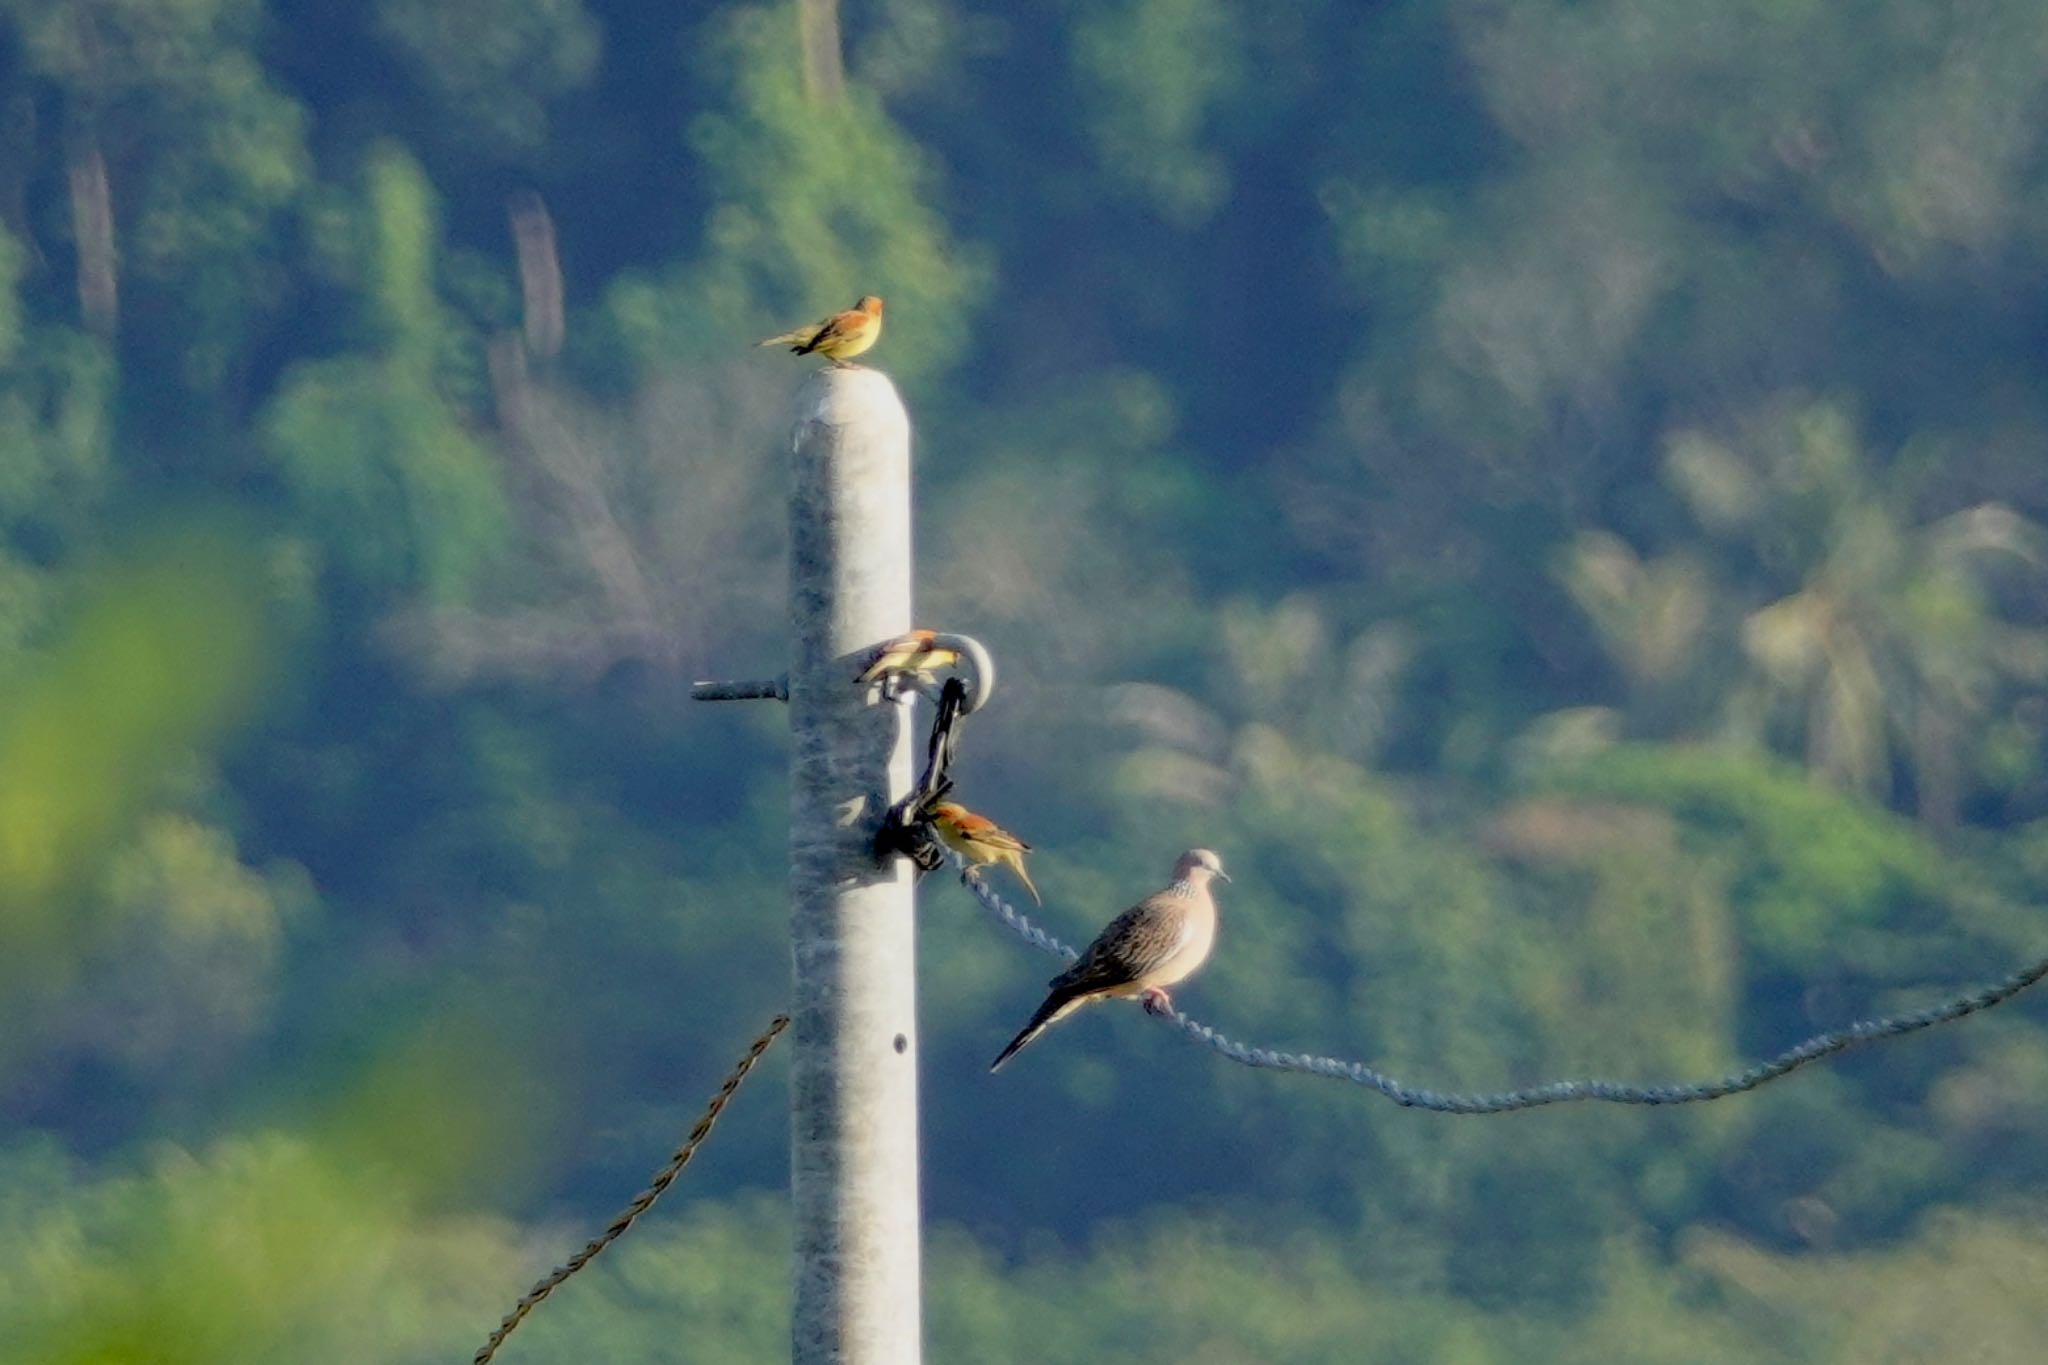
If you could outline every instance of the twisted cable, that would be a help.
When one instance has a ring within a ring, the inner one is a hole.
[[[692,1158],[743,1081],[791,1020],[788,1014],[778,1014],[739,1060],[679,1148],[640,1193],[615,1216],[604,1232],[541,1280],[521,1298],[474,1356],[472,1365],[487,1365],[512,1331],[546,1296],[630,1228],[631,1224],[655,1202]]]
[[[2042,959],[1996,981],[1917,1010],[1865,1019],[1811,1037],[1771,1057],[1710,1080],[1644,1085],[1601,1079],[1569,1079],[1498,1092],[1443,1092],[1411,1086],[1362,1062],[1246,1045],[1164,1004],[1146,1009],[1224,1057],[1247,1066],[1341,1079],[1364,1086],[1403,1106],[1456,1115],[1495,1114],[1555,1104],[1592,1101],[1631,1105],[1675,1105],[1706,1101],[1748,1091],[1852,1047],[1899,1036],[1956,1020],[2001,1004],[2048,977],[2048,959]],[[1079,954],[1010,906],[957,853],[952,856],[966,886],[987,910],[1025,941],[1047,953],[1073,961]]]

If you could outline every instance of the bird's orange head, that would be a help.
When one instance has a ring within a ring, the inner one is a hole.
[[[963,832],[972,833],[994,828],[994,822],[953,802],[940,802],[932,807],[934,814],[942,821]]]
[[[855,306],[857,310],[878,318],[882,316],[884,309],[883,299],[879,296],[869,295],[862,295]]]

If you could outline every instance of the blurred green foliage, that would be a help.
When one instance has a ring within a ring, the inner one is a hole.
[[[774,672],[782,649],[779,441],[801,365],[750,342],[873,291],[890,307],[876,363],[899,377],[916,418],[921,621],[973,630],[1003,659],[1003,695],[966,733],[961,797],[1032,839],[1048,927],[1081,940],[1197,843],[1232,867],[1220,951],[1183,1003],[1240,1037],[1364,1058],[1420,1085],[1475,1089],[1592,1073],[1655,1081],[1708,1075],[1854,1016],[1925,1003],[2044,951],[2036,888],[2048,865],[2048,385],[2039,366],[2048,259],[2048,22],[2039,4],[1480,2],[1234,6],[1207,0],[883,0],[840,7],[841,50],[806,50],[794,0],[0,1],[0,1239],[0,1357],[9,1365],[454,1360],[637,1187],[785,992],[782,716],[682,701],[689,678]],[[1231,1068],[1122,1010],[1091,1011],[992,1082],[983,1069],[1049,972],[939,877],[921,923],[930,1355],[1000,1362],[2029,1362],[2042,1333],[2048,1036],[2024,1001],[1710,1107],[1440,1119],[1338,1085]],[[760,1362],[786,1342],[783,1069],[771,1057],[671,1199],[537,1313],[501,1360]]]

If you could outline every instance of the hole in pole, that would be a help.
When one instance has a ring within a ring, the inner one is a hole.
[[[908,1042],[906,1034],[898,1033],[894,1038],[893,1046],[897,1054],[904,1054],[907,1050]]]

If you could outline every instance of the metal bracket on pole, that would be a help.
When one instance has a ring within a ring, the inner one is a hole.
[[[963,634],[940,632],[933,637],[933,644],[956,650],[967,662],[974,681],[967,689],[958,714],[971,715],[985,704],[994,693],[996,674],[992,656],[978,640]],[[749,700],[789,700],[789,679],[786,673],[770,679],[724,681],[702,680],[692,683],[691,699],[711,701]],[[938,700],[940,684],[920,684],[908,689],[928,696],[934,703]]]
[[[957,712],[962,717],[975,713],[992,698],[996,684],[996,671],[992,656],[981,642],[968,635],[948,632],[936,632],[932,640],[933,645],[956,650],[969,666],[973,681],[966,687]],[[939,701],[944,684],[942,680],[931,684],[920,684],[914,689],[935,703]]]
[[[788,700],[788,675],[784,674],[772,679],[724,681],[699,681],[692,684],[691,699],[713,701],[744,700]]]

